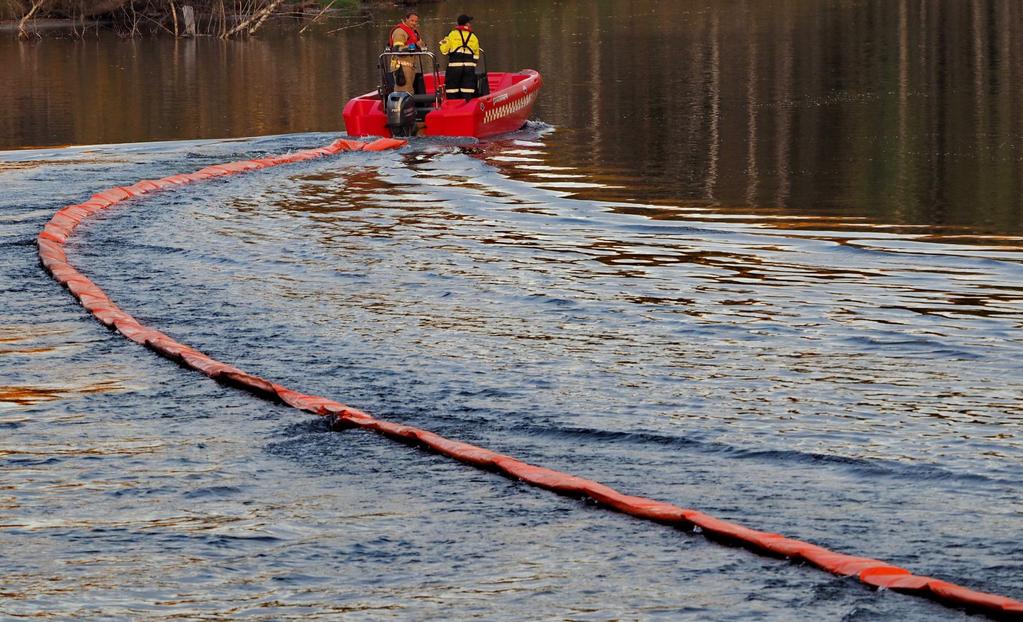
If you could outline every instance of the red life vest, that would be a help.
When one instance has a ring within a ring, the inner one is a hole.
[[[388,45],[393,48],[394,44],[394,32],[399,29],[403,30],[408,34],[408,39],[405,44],[406,46],[419,43],[420,39],[418,31],[414,30],[403,22],[402,22],[392,29],[389,39]]]

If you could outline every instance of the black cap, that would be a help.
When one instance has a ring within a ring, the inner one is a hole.
[[[464,14],[458,16],[457,20],[457,24],[461,26],[461,25],[465,25],[472,21],[474,17]]]

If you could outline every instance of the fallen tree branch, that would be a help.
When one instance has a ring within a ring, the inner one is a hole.
[[[48,0],[34,0],[30,10],[20,19],[18,26],[18,37],[23,40],[28,39],[29,34],[26,28],[27,23],[32,17]]]
[[[331,0],[331,2],[324,7],[311,21],[300,29],[299,34],[303,34],[307,28],[313,24],[328,10],[334,5],[337,0]]]
[[[359,27],[371,24],[375,21],[371,17],[360,23],[351,24],[339,27],[328,31],[327,34],[333,34],[343,30]]]
[[[247,19],[242,21],[230,30],[223,34],[221,38],[229,38],[237,33],[247,29],[249,35],[254,34],[266,19],[282,4],[284,0],[272,0],[270,3]]]
[[[142,18],[151,22],[159,28],[176,37],[178,36],[176,32],[171,30],[159,20],[152,17],[144,14]],[[175,25],[176,28],[176,22]]]

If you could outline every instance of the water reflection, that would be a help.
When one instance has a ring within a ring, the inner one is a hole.
[[[708,205],[721,212],[773,209],[785,213],[865,218],[878,223],[928,225],[947,233],[1023,234],[1023,83],[1023,14],[1011,0],[788,1],[780,3],[634,0],[500,3],[468,0],[463,8],[474,15],[494,69],[538,68],[547,82],[535,111],[536,117],[557,128],[545,164],[584,170],[602,180],[600,187],[568,183],[563,187],[585,197]],[[373,88],[375,56],[399,10],[384,8],[371,25],[330,33],[328,25],[305,32],[267,30],[249,41],[91,38],[83,41],[0,42],[0,62],[13,67],[0,98],[0,147],[231,136],[341,129],[340,107],[348,98]],[[424,5],[422,31],[430,42],[449,26],[448,5]]]
[[[971,585],[1019,596],[1020,577],[998,571],[1019,557],[1020,399],[1023,261],[1016,241],[942,240],[928,227],[880,226],[867,216],[798,212],[773,206],[723,206],[702,194],[692,200],[599,202],[577,198],[584,193],[626,194],[628,171],[590,168],[561,154],[563,131],[536,124],[525,132],[480,145],[428,140],[401,152],[348,154],[154,194],[80,230],[72,260],[133,314],[210,353],[289,385],[344,399],[377,414],[744,522],[954,578],[971,576]],[[372,611],[371,617],[564,619],[584,609],[603,619],[627,619],[641,611],[673,619],[790,618],[794,601],[812,619],[838,619],[866,609],[888,620],[966,619],[904,596],[854,589],[804,567],[755,557],[546,494],[528,494],[520,485],[368,434],[340,432],[190,373],[106,332],[41,271],[31,241],[52,210],[53,196],[95,191],[96,161],[83,164],[4,174],[19,190],[6,196],[13,226],[0,267],[9,274],[0,350],[9,349],[9,387],[125,386],[102,395],[2,409],[0,451],[10,483],[0,489],[0,545],[24,552],[9,561],[3,615],[166,619],[222,617],[285,620],[338,611]],[[324,135],[232,142],[98,149],[135,162],[104,185],[230,160],[263,148],[278,152],[326,142]],[[70,343],[76,349],[58,365],[42,349]],[[704,610],[668,615],[701,599]],[[594,596],[593,575],[605,580]]]
[[[75,396],[83,396],[92,394],[125,391],[126,387],[118,381],[101,381],[77,386],[44,387],[36,386],[6,386],[0,385],[0,409],[11,407],[25,406],[65,399]],[[34,354],[52,351],[48,348],[33,349],[17,351],[21,354]]]
[[[837,342],[817,346],[837,357],[848,345],[839,345],[845,334],[871,358],[891,348],[927,350],[946,353],[950,360],[971,360],[979,343],[966,332],[971,318],[999,319],[1018,324],[1023,291],[1018,285],[1021,254],[1013,246],[941,244],[936,236],[914,236],[841,218],[723,214],[704,208],[682,208],[637,204],[600,204],[602,209],[645,216],[649,221],[620,220],[596,210],[588,202],[562,201],[565,191],[557,181],[536,180],[535,169],[550,156],[542,141],[510,139],[462,157],[452,148],[408,154],[386,169],[365,167],[295,176],[292,190],[271,187],[256,200],[232,199],[247,215],[231,233],[246,241],[277,239],[262,228],[282,215],[311,221],[299,229],[329,255],[344,247],[336,262],[353,263],[386,282],[391,269],[403,274],[420,273],[414,291],[430,297],[430,274],[445,274],[477,284],[468,290],[503,288],[580,304],[599,300],[617,310],[608,313],[663,319],[678,312],[719,327],[766,323],[757,330],[781,339],[771,347],[781,352],[792,348],[786,341],[801,326],[833,325],[839,327]],[[448,308],[434,316],[422,300],[414,306],[421,325],[435,331],[475,329],[550,341],[575,340],[561,326],[529,327],[503,310],[496,316],[474,306]],[[398,291],[386,293],[373,288],[360,294],[363,308],[405,322],[410,304]],[[915,315],[954,320],[950,325],[928,325],[929,337],[922,340],[887,334],[889,326],[916,333]],[[664,349],[673,341],[653,326],[629,339]],[[856,363],[842,376],[866,384],[881,380]],[[281,279],[287,299],[310,295],[302,283]],[[481,172],[472,159],[481,158],[507,177]],[[609,335],[603,334],[589,345],[603,351]],[[861,341],[860,331],[880,330],[880,336]],[[507,275],[500,266],[513,267],[524,276]],[[842,225],[861,230],[852,235],[841,232]],[[250,219],[252,209],[260,209],[260,219]],[[784,385],[786,371],[772,380]]]

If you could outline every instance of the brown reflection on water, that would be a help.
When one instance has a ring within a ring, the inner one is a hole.
[[[132,443],[130,439],[119,439],[115,442],[85,446],[57,446],[49,445],[35,449],[12,449],[0,448],[0,457],[13,456],[35,456],[39,457],[60,456],[72,457],[91,456],[131,456],[155,453],[164,447],[159,443]]]
[[[21,406],[27,406],[45,402],[56,401],[72,397],[100,393],[121,392],[126,388],[118,381],[103,381],[74,387],[7,386],[0,386],[0,408],[5,404],[11,404]]]
[[[0,173],[12,171],[17,171],[26,170],[52,164],[52,162],[38,161],[33,161],[31,162],[0,162]]]
[[[1023,233],[1023,94],[1021,90],[1023,13],[1017,4],[1002,2],[902,2],[675,3],[609,3],[590,13],[569,2],[550,10],[551,32],[588,33],[593,39],[550,67],[569,69],[541,98],[542,119],[560,127],[550,138],[547,162],[590,172],[620,174],[616,190],[605,187],[577,189],[580,196],[600,199],[706,203],[721,211],[776,210],[782,213],[837,214],[880,222],[931,225],[950,231]],[[637,52],[602,56],[597,81],[585,65],[591,47]],[[594,101],[603,109],[599,115],[591,112]]]
[[[126,40],[106,36],[82,41],[43,41],[30,44],[0,43],[0,57],[16,66],[10,91],[0,101],[9,113],[0,117],[0,148],[48,144],[85,144],[273,134],[315,130],[336,130],[341,127],[339,103],[354,94],[341,85],[370,84],[374,55],[367,46],[351,45],[347,51],[333,38],[300,38],[297,33],[280,33],[271,38],[228,43],[217,39],[175,40],[165,38]],[[352,70],[359,78],[347,79]]]
[[[65,336],[70,333],[69,329],[37,324],[10,324],[8,325],[0,325],[0,344],[21,344],[25,342],[34,342],[44,338]],[[50,347],[20,346],[16,351],[51,351]],[[8,347],[0,346],[0,353],[15,351]]]
[[[631,0],[499,3],[467,0],[458,7],[474,15],[492,70],[538,68],[546,80],[534,116],[555,127],[539,165],[577,170],[600,181],[596,187],[563,179],[560,187],[587,198],[705,205],[722,212],[758,210],[865,218],[877,223],[926,225],[957,233],[1023,234],[1023,6],[1010,0],[824,0],[787,0],[780,3]],[[371,24],[330,34],[327,28],[268,30],[246,41],[96,38],[84,40],[0,41],[0,62],[14,68],[0,97],[0,147],[234,136],[341,129],[340,108],[347,99],[373,88],[376,56],[399,9],[382,8]],[[441,3],[424,6],[422,32],[433,43],[447,30],[453,7]]]
[[[53,401],[60,398],[61,392],[57,390],[34,387],[22,386],[0,386],[0,403],[11,403],[21,405],[29,405],[49,401]]]

